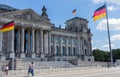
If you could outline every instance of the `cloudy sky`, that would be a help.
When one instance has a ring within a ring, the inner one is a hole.
[[[101,6],[105,4],[106,1],[107,5],[108,14],[109,22],[110,31],[111,41],[111,45],[112,49],[119,48],[120,48],[120,0],[0,0],[0,4],[6,4],[15,8],[21,9],[25,9],[30,8],[32,9],[39,14],[41,14],[41,8],[44,6],[46,6],[48,15],[52,23],[56,25],[57,26],[62,25],[62,27],[65,27],[65,24],[66,20],[70,19],[74,17],[79,17],[87,19],[89,22],[89,24],[88,25],[91,30],[92,34],[93,34],[92,39],[92,48],[94,49],[98,48],[100,49],[109,51],[108,38],[107,32],[106,19],[104,18],[95,22],[93,21],[92,17],[95,10]],[[72,12],[75,8],[77,11],[76,15],[73,15]]]

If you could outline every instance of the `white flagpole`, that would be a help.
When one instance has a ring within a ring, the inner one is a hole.
[[[106,15],[107,25],[108,37],[109,45],[110,55],[111,65],[113,65],[113,56],[111,48],[111,44],[110,35],[109,27],[108,16],[106,3],[105,2],[106,10]]]

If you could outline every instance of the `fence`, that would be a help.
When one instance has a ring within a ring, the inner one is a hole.
[[[54,68],[50,67],[49,69],[35,69],[35,75],[43,74],[47,73],[60,72],[71,71],[80,70],[93,69],[102,68],[99,66],[95,66],[91,67],[79,67],[65,68]],[[10,70],[8,74],[9,77],[13,77],[16,76],[14,77],[21,76],[27,76],[28,74],[28,70]],[[5,75],[3,71],[0,71],[0,77],[4,77]]]

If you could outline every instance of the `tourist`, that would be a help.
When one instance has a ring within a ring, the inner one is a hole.
[[[34,76],[34,70],[35,66],[34,62],[32,62],[29,64],[28,73],[28,77],[30,72],[32,75],[32,77]]]
[[[6,66],[4,64],[2,67],[2,70],[5,74],[5,70]]]
[[[110,67],[110,63],[108,61],[107,63],[107,67],[109,68]]]
[[[28,77],[29,77],[29,75],[31,72],[31,64],[29,64],[28,73]]]
[[[8,75],[9,66],[7,64],[5,67],[5,74]]]
[[[35,65],[32,61],[31,64],[32,64],[31,69],[31,73],[33,77],[34,75],[34,71]]]

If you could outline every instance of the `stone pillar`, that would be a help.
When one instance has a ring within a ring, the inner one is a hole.
[[[48,35],[48,52],[50,56],[51,53],[51,34],[49,30]]]
[[[14,30],[10,31],[11,33],[11,45],[10,54],[10,58],[13,58],[13,60],[15,56],[14,49]]]
[[[66,55],[70,54],[68,52],[68,38],[66,36],[65,40],[66,38],[65,48],[66,46],[65,50],[66,48]]]
[[[36,37],[35,36],[36,41],[35,39],[35,44],[36,48],[35,46],[36,50],[36,54],[37,52],[36,56],[38,57],[40,53],[40,45],[39,47],[40,43],[39,40],[40,42],[40,37],[38,36],[40,36],[38,28],[35,33]]]
[[[2,54],[2,32],[0,32],[0,54]]]
[[[17,54],[19,56],[20,56],[20,52],[21,50],[20,46],[21,44],[20,37],[21,39],[20,33],[20,29],[18,29],[18,42],[17,49],[18,47]]]
[[[93,56],[92,55],[92,48],[91,43],[91,39],[90,37],[88,41],[89,45],[88,43],[89,47],[88,45],[89,49],[88,47],[89,51],[89,55]]]
[[[62,37],[60,35],[60,44],[59,42],[60,50],[60,55],[63,56],[62,45]]]
[[[44,37],[43,41],[44,39],[43,43],[44,41],[43,45],[45,46],[43,46],[44,50],[43,49],[44,53],[44,54],[48,54],[48,31],[45,31],[43,37],[44,35],[43,39]]]
[[[30,43],[31,45],[30,40],[30,30],[28,30],[28,37],[27,42],[28,40],[27,45],[28,45],[27,52],[27,56],[30,57],[31,53]]]
[[[32,31],[32,58],[35,58],[36,57],[35,52],[35,32],[33,28]]]
[[[54,34],[53,39],[54,41],[53,42],[54,52],[54,56],[56,56],[56,38]]]
[[[40,35],[41,33],[40,39],[41,37],[41,46],[40,44],[41,48],[41,58],[44,58],[43,46],[43,30],[41,28]]]
[[[77,44],[77,53],[79,57],[80,55],[80,36],[78,32],[78,37],[77,41],[78,39]]]
[[[73,48],[74,42],[72,38],[72,40],[71,43],[72,41],[71,46],[71,55],[74,56],[73,52]]]
[[[0,32],[0,61],[4,61],[5,60],[5,56],[3,55],[2,48],[2,32]]]
[[[85,55],[84,44],[84,40],[82,38],[82,49],[83,55]]]
[[[24,47],[24,46],[25,40],[24,42],[25,37],[23,36],[25,36],[25,32],[24,28],[22,28],[21,41],[21,52],[20,56],[21,58],[25,58]]]

